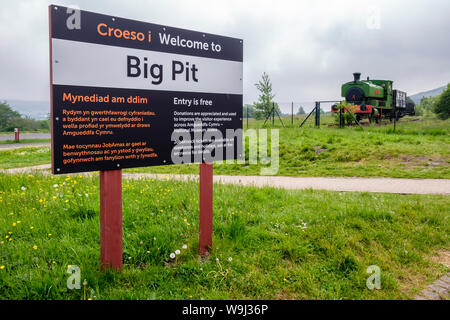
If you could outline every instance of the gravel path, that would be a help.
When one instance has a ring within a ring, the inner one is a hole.
[[[20,135],[20,139],[50,139],[51,137],[52,136],[48,133],[21,133]],[[4,134],[0,135],[0,141],[10,140],[14,140],[14,133],[10,133],[12,134]]]
[[[12,150],[21,148],[32,147],[50,147],[51,145],[52,144],[48,142],[48,143],[37,142],[35,143],[26,143],[8,144],[0,144],[0,151]]]
[[[265,186],[287,189],[308,189],[338,191],[348,191],[403,194],[442,194],[446,195],[450,194],[450,179],[408,179],[386,178],[344,178],[322,177],[290,177],[268,176],[234,176],[214,175],[214,182],[225,184],[233,184],[246,186],[267,187]],[[166,179],[185,180],[198,180],[198,175],[147,174],[133,173],[124,173],[124,178],[129,179],[154,178],[160,180]],[[50,164],[32,167],[3,170],[3,172],[11,174],[26,172],[34,170],[50,169]]]

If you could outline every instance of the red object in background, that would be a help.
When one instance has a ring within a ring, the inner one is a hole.
[[[100,256],[101,270],[104,271],[109,268],[116,269],[121,269],[122,265],[122,170],[112,170],[100,171]]]
[[[199,225],[200,233],[199,240],[200,254],[203,255],[207,254],[212,246],[213,217],[213,163],[200,163],[200,201],[199,199],[200,206],[200,220]]]
[[[14,135],[15,141],[19,141],[19,128],[15,128],[14,131]]]

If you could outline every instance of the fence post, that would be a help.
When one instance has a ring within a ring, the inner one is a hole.
[[[201,255],[208,254],[209,250],[212,246],[213,217],[213,163],[200,163],[200,177],[199,181],[200,189],[199,201],[200,207],[200,216],[199,227],[200,231],[199,238],[199,250]]]
[[[247,126],[247,130],[248,128],[249,114],[249,107],[247,107],[247,120],[246,118]]]
[[[101,271],[104,271],[109,268],[116,269],[121,269],[122,265],[122,170],[110,170],[100,171],[100,253]]]
[[[292,126],[294,122],[293,117],[294,117],[293,112],[293,101],[291,104],[291,124]]]
[[[318,128],[320,125],[320,102],[317,101],[316,104],[316,109],[315,120],[315,124]]]

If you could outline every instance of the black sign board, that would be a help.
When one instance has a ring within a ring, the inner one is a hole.
[[[51,108],[52,128],[52,170],[54,174],[207,161],[203,157],[207,150],[213,155],[212,147],[223,147],[223,159],[235,159],[241,156],[235,142],[242,138],[235,132],[242,129],[242,86],[243,40],[142,22],[53,5],[49,7],[50,27]]]

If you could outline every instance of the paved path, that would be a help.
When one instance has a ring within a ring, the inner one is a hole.
[[[247,186],[265,187],[266,186],[287,189],[311,189],[337,191],[348,191],[385,193],[404,194],[450,194],[450,179],[407,179],[385,178],[343,178],[321,177],[290,177],[268,176],[234,176],[214,175],[214,182],[225,184],[233,184]],[[198,180],[198,175],[147,174],[145,173],[124,173],[124,178],[133,179],[148,178],[152,178],[160,180],[166,179],[185,180]],[[4,170],[2,171],[11,174],[26,172],[33,170],[49,169],[51,165],[43,165],[39,166]]]
[[[430,285],[428,285],[426,289],[422,290],[419,295],[416,295],[415,300],[448,300],[450,297],[450,273],[448,273]]]
[[[48,133],[21,133],[20,135],[20,139],[50,139],[51,137],[52,136]],[[0,137],[0,141],[10,140],[14,140],[14,133],[10,133],[12,134],[1,134]]]

